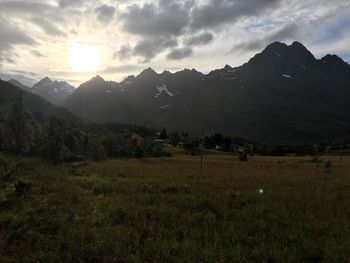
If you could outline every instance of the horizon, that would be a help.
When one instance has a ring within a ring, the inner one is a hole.
[[[221,0],[173,1],[158,0],[140,1],[129,0],[116,3],[108,0],[103,1],[79,0],[70,1],[62,0],[31,1],[27,0],[11,1],[0,0],[0,20],[2,24],[0,35],[3,42],[0,46],[0,77],[16,78],[25,84],[33,84],[46,76],[56,80],[63,80],[71,83],[75,86],[97,74],[111,80],[120,81],[127,76],[136,74],[149,66],[159,73],[165,70],[172,72],[187,68],[194,68],[199,71],[205,73],[227,64],[233,67],[239,66],[270,43],[277,41],[287,43],[297,40],[304,44],[318,59],[328,54],[336,54],[348,62],[350,58],[350,39],[346,32],[350,22],[348,15],[350,5],[346,0],[326,1],[307,0],[300,3],[284,0],[271,0],[263,2],[254,0],[242,2]],[[36,16],[38,10],[43,14],[42,19]]]

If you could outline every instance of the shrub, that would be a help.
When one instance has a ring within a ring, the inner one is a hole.
[[[134,152],[134,156],[138,159],[139,159],[143,158],[145,154],[144,155],[144,151],[140,145],[136,145]]]
[[[240,152],[239,155],[239,161],[242,161],[247,162],[248,160],[248,156],[246,151],[242,152]]]

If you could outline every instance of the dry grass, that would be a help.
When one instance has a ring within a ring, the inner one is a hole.
[[[173,158],[134,160],[112,160],[89,164],[81,167],[71,166],[52,168],[34,160],[22,160],[13,177],[14,182],[20,180],[30,186],[21,193],[16,193],[13,185],[2,186],[0,204],[0,262],[350,262],[350,158],[346,157],[342,163],[335,157],[329,157],[332,162],[331,168],[326,168],[325,164],[328,158],[324,157],[317,162],[310,157],[288,157],[284,158],[250,157],[249,162],[238,162],[237,157],[226,155],[205,155],[203,171],[199,170],[199,157],[185,156],[178,150],[171,149]],[[258,189],[264,189],[264,194],[259,193]]]

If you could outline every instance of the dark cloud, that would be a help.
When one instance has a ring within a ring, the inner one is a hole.
[[[13,70],[13,72],[18,73],[16,74],[28,75],[33,77],[38,76],[38,74],[33,72],[20,70]]]
[[[41,28],[43,31],[49,35],[54,36],[66,36],[66,34],[59,29],[55,24],[41,17],[33,17],[31,20],[34,24]]]
[[[250,51],[254,51],[262,49],[267,45],[273,42],[277,41],[294,40],[300,37],[301,36],[301,32],[299,28],[296,24],[292,23],[293,24],[288,24],[277,30],[276,31],[269,34],[262,38],[250,40],[250,41],[243,42],[233,46],[232,51],[233,52]]]
[[[15,60],[13,58],[9,57],[3,57],[5,58],[0,58],[0,62],[5,62],[9,64],[16,64]]]
[[[41,57],[42,58],[47,56],[44,55],[40,52],[36,50],[32,50],[30,53],[34,56],[37,57]]]
[[[9,50],[15,45],[36,45],[37,43],[35,40],[28,36],[18,28],[8,23],[3,19],[0,18],[0,25],[1,23],[0,30],[0,52],[2,51]]]
[[[54,6],[42,3],[37,2],[23,1],[18,1],[14,0],[16,1],[0,1],[0,11],[2,11],[8,13],[31,13],[35,12],[38,13],[38,11],[43,12],[56,9]]]
[[[22,18],[27,18],[28,14],[30,18],[39,17],[48,20],[52,22],[60,22],[64,20],[64,16],[60,13],[60,9],[56,6],[43,3],[27,1],[0,1],[0,15],[2,11],[6,17],[11,17],[13,14],[18,15]]]
[[[59,7],[64,8],[68,7],[72,7],[81,6],[79,5],[83,4],[84,0],[58,0],[59,6]]]
[[[15,64],[17,55],[13,50],[16,45],[22,45],[33,46],[38,44],[35,40],[28,36],[18,28],[15,26],[10,24],[4,19],[0,18],[0,66],[5,63],[10,64]]]
[[[149,38],[151,39],[146,39],[139,41],[136,45],[133,50],[133,55],[142,57],[143,59],[142,63],[146,63],[148,62],[166,49],[169,48],[177,46],[177,42],[176,39],[160,38]]]
[[[29,22],[32,23],[40,28],[46,33],[52,36],[65,36],[65,34],[58,28],[57,24],[64,22],[64,16],[60,13],[60,9],[56,6],[51,5],[43,3],[26,1],[0,1],[0,16],[2,11],[5,13],[4,17],[11,17],[15,15],[25,19]]]
[[[273,6],[281,0],[214,0],[209,0],[208,3],[197,7],[193,9],[192,14],[192,19],[191,26],[193,29],[208,28],[212,28],[226,23],[235,21],[242,17],[247,16],[252,16],[260,14],[264,10]]]
[[[259,15],[262,11],[273,6],[281,0],[207,0],[204,5],[192,0],[187,1],[173,0],[156,0],[158,1],[142,4],[133,4],[128,6],[125,12],[120,15],[123,22],[123,27],[126,32],[138,35],[144,38],[136,46],[132,55],[138,55],[144,57],[146,62],[156,56],[159,52],[163,52],[167,47],[150,38],[169,37],[183,37],[190,32],[194,34],[203,29],[211,29],[228,22],[234,22],[242,17]],[[181,49],[176,49],[167,55],[169,59],[180,59],[192,54],[192,49],[189,47],[204,45],[210,43],[213,39],[213,35],[207,32],[201,34],[189,37],[184,42],[185,47]],[[129,50],[125,49],[116,54],[130,54]]]
[[[95,13],[97,14],[97,18],[100,22],[105,23],[107,23],[111,21],[111,20],[114,16],[116,11],[115,7],[104,4],[104,5],[101,6],[95,9]]]
[[[113,58],[113,59],[117,59],[124,60],[130,57],[132,53],[132,48],[127,44],[128,45],[123,45],[120,49],[120,50],[114,53]]]
[[[185,42],[186,45],[193,46],[204,45],[210,43],[213,39],[213,35],[210,33],[202,33],[202,34],[188,38]]]
[[[191,56],[193,54],[193,50],[192,49],[188,47],[183,47],[185,48],[180,48],[172,50],[167,56],[167,59],[174,60],[178,60]]]
[[[179,35],[183,33],[184,29],[189,25],[190,19],[189,15],[191,6],[193,5],[193,1],[182,1],[166,0],[161,0],[157,3],[159,4],[147,3],[141,6],[137,5],[133,5],[129,6],[128,11],[120,16],[124,19],[124,29],[128,32],[134,34],[150,36]]]

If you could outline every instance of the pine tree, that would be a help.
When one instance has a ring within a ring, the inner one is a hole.
[[[90,137],[88,143],[88,151],[90,155],[95,161],[99,161],[104,159],[106,157],[106,153],[105,149],[102,145],[101,140],[97,137]]]
[[[5,137],[6,141],[5,142],[7,150],[13,151],[17,154],[23,154],[28,152],[33,143],[33,133],[32,118],[30,113],[24,110],[23,103],[22,95],[18,96],[13,101],[12,107],[5,121],[5,125],[4,129]]]
[[[169,137],[169,143],[174,146],[176,147],[180,142],[181,138],[180,133],[178,132],[172,132]]]
[[[167,139],[168,135],[167,137],[167,133],[166,129],[163,129],[160,134],[159,139]]]
[[[45,153],[46,153],[46,157],[55,165],[61,163],[70,156],[70,152],[68,148],[65,144],[64,141],[66,134],[66,124],[64,120],[59,119],[54,116],[51,116],[47,125],[47,141]]]

